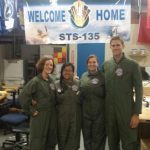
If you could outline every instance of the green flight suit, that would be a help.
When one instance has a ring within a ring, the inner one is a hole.
[[[141,74],[139,66],[135,61],[128,59],[123,55],[123,56],[119,62],[120,63],[115,62],[114,58],[104,63],[105,80],[106,94],[106,126],[108,137],[108,141],[110,149],[111,150],[120,150],[120,146],[119,144],[121,138],[122,146],[123,150],[137,150],[137,129],[131,129],[130,126],[131,117],[133,114],[137,114],[137,115],[141,113],[142,93],[142,81]],[[135,92],[135,101],[133,97]]]
[[[104,92],[105,87],[104,76],[102,72],[101,71],[97,71],[95,74],[91,74],[87,72],[85,72],[82,76],[80,81],[81,83],[81,91],[82,111],[82,126],[84,142],[84,146],[85,150],[104,150],[105,148],[106,133],[105,132],[105,112],[104,108],[105,104],[105,90]]]
[[[56,113],[55,106],[56,108],[55,95],[55,88],[54,84],[50,78],[46,82],[42,77],[40,73],[39,75],[35,77],[27,83],[23,89],[20,94],[20,100],[22,107],[26,113],[30,114],[30,150],[55,150],[55,146],[57,143],[57,135],[56,131],[57,127],[56,120]],[[32,100],[36,100],[37,101],[37,105],[36,106],[32,106]],[[34,111],[36,111],[36,110],[39,112],[37,116],[33,117],[32,115]]]
[[[59,150],[78,150],[80,146],[80,141],[81,123],[81,109],[80,96],[79,85],[79,81],[74,79],[73,82],[71,82],[69,83],[63,80],[61,87],[59,79],[56,83],[57,95],[56,93],[57,109],[58,129],[58,144]]]

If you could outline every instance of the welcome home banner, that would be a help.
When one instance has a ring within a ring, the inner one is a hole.
[[[131,1],[129,0],[75,0],[31,0],[25,2],[24,9],[25,32],[27,44],[58,44],[81,43],[105,43],[109,42],[110,38],[113,36],[120,35],[127,42],[130,38],[130,27],[131,5]]]

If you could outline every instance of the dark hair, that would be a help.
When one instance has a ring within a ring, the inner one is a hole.
[[[54,72],[55,66],[53,58],[49,57],[45,56],[47,57],[41,57],[43,58],[39,59],[36,65],[36,68],[38,73],[42,73],[42,72],[44,68],[45,62],[49,60],[52,60],[53,64],[53,68],[52,73]]]
[[[99,62],[99,61],[96,55],[92,54],[93,55],[89,55],[86,61],[87,65],[89,60],[91,58],[96,58],[97,62]]]
[[[75,68],[73,64],[71,63],[64,63],[61,68],[60,77],[60,85],[62,85],[62,80],[64,79],[63,74],[64,69],[67,67],[71,67],[73,72],[75,71]]]
[[[111,38],[110,43],[111,44],[113,40],[119,40],[122,44],[123,46],[124,44],[124,43],[123,39],[119,36],[115,36]]]

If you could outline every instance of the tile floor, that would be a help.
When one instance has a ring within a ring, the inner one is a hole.
[[[0,150],[4,150],[2,148],[2,142],[6,140],[4,139],[14,139],[15,138],[14,135],[10,134],[4,135],[2,131],[0,129]],[[84,150],[83,142],[83,138],[81,136],[81,140],[80,149],[78,150]],[[105,150],[109,150],[108,147],[107,143],[106,142],[106,146]],[[56,147],[56,150],[58,150],[58,147]]]

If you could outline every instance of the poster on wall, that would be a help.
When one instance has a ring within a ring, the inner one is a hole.
[[[26,40],[27,44],[59,44],[82,43],[105,43],[109,42],[110,38],[117,35],[121,36],[125,41],[130,41],[131,7],[131,0],[72,0],[25,0],[24,10],[25,32]]]
[[[20,30],[24,31],[24,25],[23,4],[23,0],[1,0],[0,3],[0,35],[6,35],[11,32],[12,32],[13,28],[14,29],[18,31],[22,31]]]
[[[53,56],[55,64],[62,64],[66,62],[67,60],[67,51],[66,46],[61,46],[63,47],[58,46],[60,47],[54,47],[53,52],[54,52]]]

